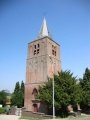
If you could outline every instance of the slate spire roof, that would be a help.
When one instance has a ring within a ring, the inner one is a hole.
[[[47,24],[45,17],[44,17],[42,25],[40,30],[39,37],[39,38],[47,36],[50,37],[50,36]]]

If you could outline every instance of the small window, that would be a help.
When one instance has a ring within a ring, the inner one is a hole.
[[[56,50],[55,52],[55,57],[56,55]]]
[[[40,47],[39,43],[38,45],[38,49]]]
[[[36,49],[36,45],[34,45],[35,50]]]
[[[56,46],[52,45],[52,55],[56,56]]]
[[[34,56],[36,54],[36,50],[34,50]]]
[[[39,54],[39,49],[37,49],[37,54]]]
[[[52,54],[54,55],[54,50],[52,50]]]

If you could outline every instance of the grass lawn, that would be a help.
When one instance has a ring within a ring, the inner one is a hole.
[[[40,118],[34,118],[30,117],[30,118],[25,117],[21,117],[20,120],[43,120]]]
[[[54,120],[90,120],[90,115],[81,114],[83,115],[76,117],[71,117],[73,116],[66,118],[57,118]],[[20,120],[53,120],[51,119],[47,119],[35,118],[29,117],[31,118],[20,118]]]

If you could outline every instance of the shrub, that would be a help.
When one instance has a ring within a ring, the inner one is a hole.
[[[5,108],[0,108],[0,114],[5,113]]]

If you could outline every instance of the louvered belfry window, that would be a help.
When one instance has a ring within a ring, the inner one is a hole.
[[[40,50],[40,44],[35,44],[34,47],[34,55],[39,54]]]

